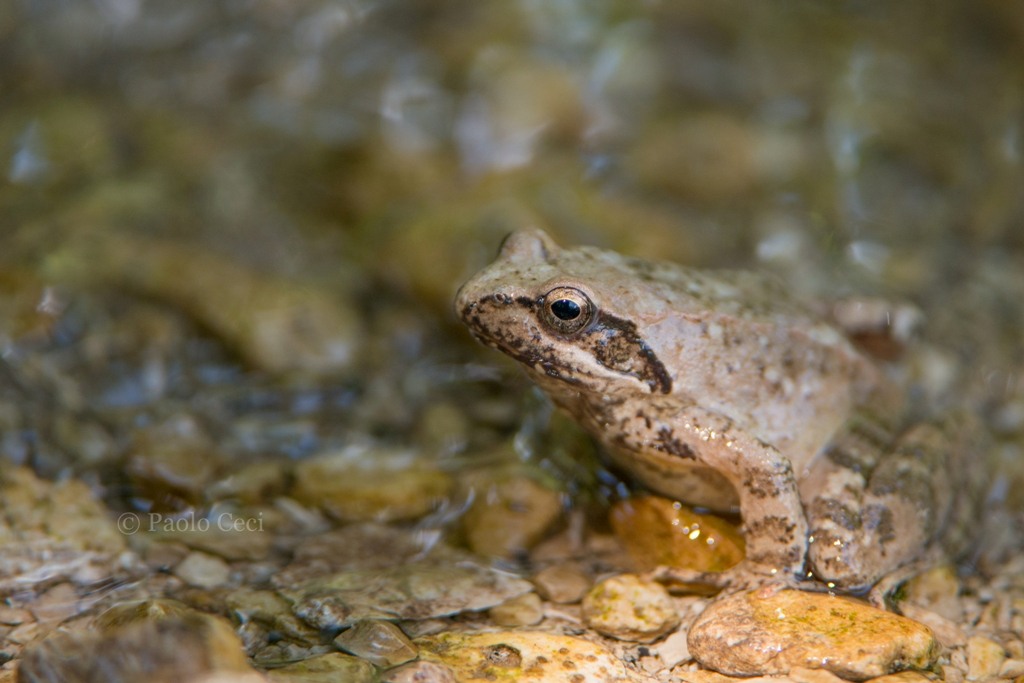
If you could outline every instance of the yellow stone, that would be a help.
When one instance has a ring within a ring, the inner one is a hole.
[[[617,639],[640,642],[651,642],[671,631],[680,623],[680,617],[667,590],[660,584],[629,573],[610,577],[596,584],[583,599],[582,614],[585,623],[603,635]]]
[[[703,665],[726,674],[742,676],[784,674],[797,667],[828,670],[845,679],[859,681],[909,669],[927,669],[935,660],[939,647],[930,629],[910,619],[878,609],[858,600],[829,594],[786,590],[775,592],[767,589],[732,595],[711,604],[689,631],[688,643],[692,656]]]
[[[577,683],[581,681],[601,681],[612,683],[652,680],[644,675],[631,671],[611,652],[597,644],[574,637],[540,632],[520,631],[501,631],[497,632],[460,633],[452,632],[418,638],[413,643],[418,647],[421,659],[440,663],[449,667],[455,672],[457,680],[516,681],[527,680],[537,683]]]
[[[994,677],[998,675],[1001,667],[1006,658],[1006,652],[1000,644],[983,636],[973,636],[967,639],[966,649],[968,664],[968,670],[967,679],[972,681],[985,679]]]
[[[729,569],[743,559],[745,552],[744,538],[735,526],[717,516],[697,513],[690,508],[669,499],[650,495],[623,500],[613,507],[610,518],[616,536],[623,542],[639,571],[649,571],[658,566],[666,566],[713,572]]]

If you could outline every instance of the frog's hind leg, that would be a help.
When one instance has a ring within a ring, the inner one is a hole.
[[[942,430],[930,423],[918,424],[894,439],[884,427],[864,416],[857,416],[812,467],[811,471],[801,482],[810,528],[808,558],[816,578],[848,590],[867,589],[883,576],[920,556],[945,525],[954,495],[949,466],[950,446]]]
[[[719,573],[702,577],[713,585],[742,585],[745,581],[755,585],[767,582],[795,583],[804,576],[807,535],[807,526],[795,476],[790,461],[776,449],[738,428],[727,418],[692,405],[685,406],[685,418],[680,418],[679,400],[662,404],[653,399],[642,412],[622,414],[614,417],[623,436],[616,444],[634,460],[634,470],[649,473],[644,482],[665,495],[673,495],[671,473],[679,469],[679,462],[702,465],[719,473],[732,485],[738,497],[746,545],[746,557],[739,565]],[[666,473],[662,482],[654,475],[658,472]],[[679,580],[686,583],[693,575]]]

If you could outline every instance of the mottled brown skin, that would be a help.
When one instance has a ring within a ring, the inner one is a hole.
[[[789,583],[810,575],[853,590],[868,587],[885,573],[918,557],[948,517],[951,484],[933,428],[921,427],[899,435],[891,428],[898,420],[866,418],[867,405],[892,418],[901,412],[880,371],[851,345],[844,335],[792,300],[777,282],[749,272],[700,272],[671,264],[643,261],[588,247],[562,249],[541,231],[520,231],[508,237],[496,261],[468,281],[457,294],[455,310],[478,339],[518,360],[550,397],[607,446],[612,459],[650,488],[666,496],[718,510],[741,510],[747,543],[747,559],[733,570],[705,579],[718,584],[749,584],[771,579]]]

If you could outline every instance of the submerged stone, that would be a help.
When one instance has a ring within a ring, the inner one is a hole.
[[[200,680],[210,680],[213,675],[231,676],[238,680],[260,680],[249,665],[241,643],[230,624],[221,618],[192,611],[182,613],[172,610],[165,616],[158,611],[150,618],[143,618],[96,633],[59,633],[26,652],[19,665],[19,682],[24,683],[86,682],[123,683],[189,683]]]
[[[97,576],[113,576],[123,572],[119,559],[126,549],[125,540],[106,510],[83,482],[72,480],[54,483],[39,478],[28,468],[0,468],[0,549],[0,595],[55,583],[67,579],[79,583],[92,583]]]
[[[292,494],[299,501],[311,507],[318,507],[334,518],[344,521],[391,521],[416,519],[428,513],[447,497],[453,483],[448,475],[427,463],[419,461],[413,454],[378,451],[349,450],[305,460],[295,468],[295,484]]]
[[[292,601],[294,612],[307,622],[321,629],[348,628],[361,619],[404,619],[419,620],[452,615],[463,612],[484,610],[532,590],[531,583],[507,574],[469,563],[451,564],[446,563],[436,564],[421,562],[384,568],[343,572],[312,579],[296,587],[281,587],[280,592]]]
[[[698,513],[686,506],[666,498],[649,495],[624,500],[616,504],[611,511],[610,520],[617,537],[623,542],[639,571],[648,571],[660,566],[684,568],[702,572],[724,571],[744,558],[745,548],[743,536],[735,526],[715,515]]]
[[[577,683],[581,681],[601,681],[605,683],[620,683],[652,680],[645,676],[630,670],[614,654],[597,644],[575,637],[532,631],[500,631],[481,633],[447,633],[419,638],[414,641],[419,648],[421,659],[441,663],[451,668],[455,673],[457,680],[486,680],[509,681],[527,680],[539,683]]]
[[[339,649],[368,661],[381,668],[396,666],[411,661],[417,657],[417,649],[406,635],[394,624],[385,620],[367,619],[358,622],[335,638],[334,643]]]
[[[482,555],[507,558],[526,551],[538,542],[560,515],[562,508],[561,495],[556,491],[542,485],[527,476],[517,475],[499,475],[496,480],[478,476],[469,482],[476,492],[473,501],[463,520],[467,543],[472,550]]]
[[[341,681],[348,683],[373,683],[376,679],[376,672],[374,666],[368,662],[357,657],[339,653],[329,653],[284,666],[268,672],[267,677],[274,683],[333,683]]]

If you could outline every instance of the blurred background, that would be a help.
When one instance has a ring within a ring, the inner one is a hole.
[[[1013,3],[734,2],[279,0],[11,0],[0,12],[0,464],[30,466],[45,477],[71,473],[91,483],[114,507],[184,509],[239,492],[211,487],[239,467],[360,445],[408,447],[432,461],[479,455],[506,443],[537,406],[511,364],[472,342],[449,310],[457,285],[492,258],[503,235],[519,226],[540,225],[564,244],[585,243],[701,267],[755,267],[775,272],[810,298],[866,294],[910,302],[922,310],[933,349],[919,367],[925,399],[977,406],[1012,458],[1019,458],[1024,428],[1024,228],[1024,6]],[[264,473],[264,487],[285,486]]]

